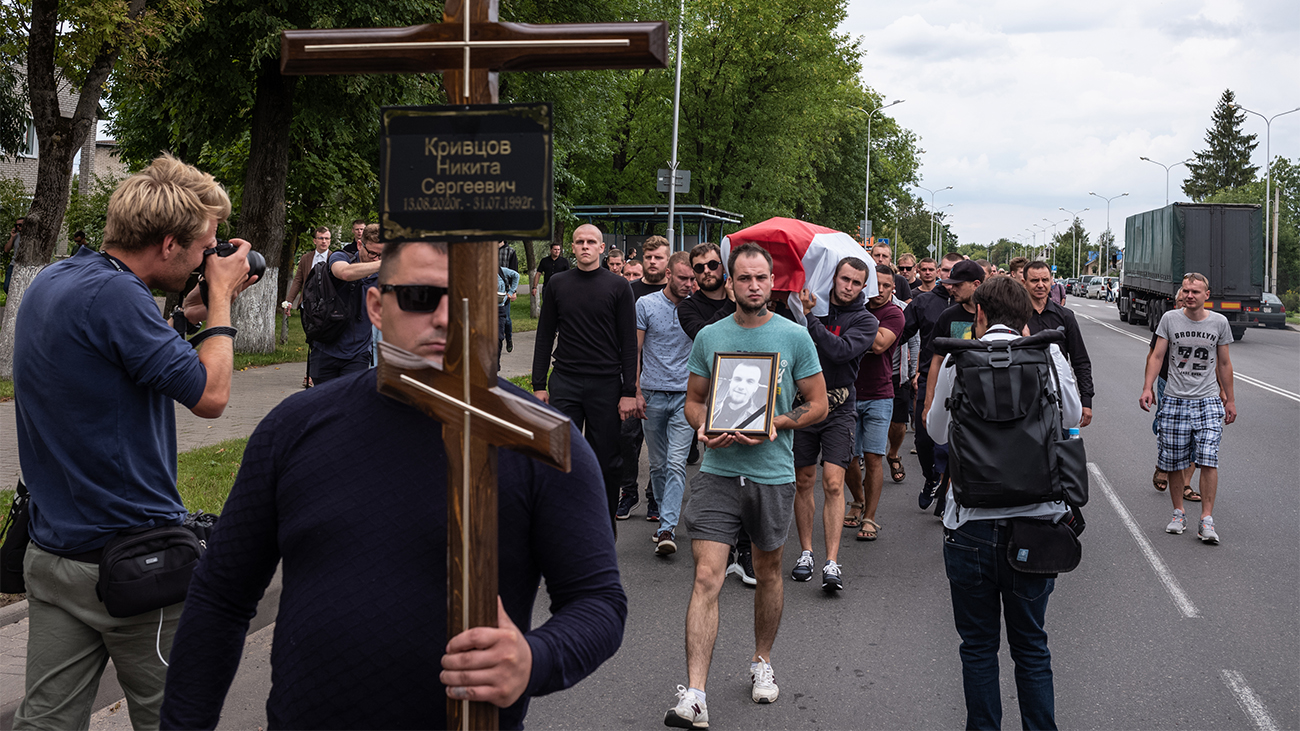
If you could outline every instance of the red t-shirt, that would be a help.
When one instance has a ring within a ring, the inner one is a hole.
[[[904,311],[891,301],[878,309],[867,309],[878,319],[880,328],[893,332],[896,340],[887,350],[880,354],[875,354],[869,351],[863,356],[855,383],[857,400],[862,401],[894,398],[893,367],[893,355],[900,344],[899,340],[905,324]]]

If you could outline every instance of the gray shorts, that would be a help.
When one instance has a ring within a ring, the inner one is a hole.
[[[690,498],[685,507],[683,522],[693,539],[709,540],[733,546],[742,526],[748,534],[754,546],[763,551],[772,551],[781,548],[787,540],[793,519],[796,488],[794,482],[774,485],[758,483],[743,477],[724,477],[700,471],[690,482]]]
[[[828,413],[821,422],[794,431],[793,446],[794,466],[798,468],[814,466],[820,462],[846,468],[855,455],[856,408],[854,400],[848,400]]]

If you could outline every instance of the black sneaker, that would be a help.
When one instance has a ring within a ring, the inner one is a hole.
[[[617,520],[628,520],[631,509],[639,503],[639,498],[635,492],[623,492],[620,497],[615,516]]]
[[[660,520],[659,509],[657,503],[652,496],[647,498],[647,509],[646,520],[649,522],[657,522]]]
[[[692,439],[690,450],[686,462],[689,465],[696,465],[700,460],[701,457],[698,440]]]
[[[834,561],[828,560],[822,570],[822,587],[823,591],[832,592],[843,590],[843,584],[841,576],[841,567]]]
[[[757,580],[754,574],[752,562],[752,553],[748,551],[738,552],[733,549],[732,553],[733,559],[726,571],[726,575],[737,574],[744,584],[748,586],[756,586]]]
[[[802,551],[791,573],[791,578],[796,581],[803,582],[809,581],[812,577],[814,568],[814,558],[811,551]]]
[[[513,344],[512,340],[507,340],[506,343],[506,349],[507,353],[513,352]]]
[[[926,480],[924,485],[918,496],[918,505],[920,509],[925,510],[934,502],[939,481],[937,480]]]

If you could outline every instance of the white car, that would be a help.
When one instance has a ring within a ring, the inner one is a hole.
[[[1105,282],[1103,277],[1099,276],[1088,277],[1085,293],[1086,298],[1091,299],[1103,299],[1106,297],[1105,288]]]

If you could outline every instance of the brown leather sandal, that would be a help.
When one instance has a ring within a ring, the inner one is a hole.
[[[1168,487],[1168,477],[1166,473],[1157,469],[1154,473],[1152,479],[1153,485],[1157,491],[1164,492]]]
[[[896,457],[892,458],[886,458],[890,468],[891,479],[896,483],[901,482],[905,479],[906,473],[901,462],[901,458]]]

